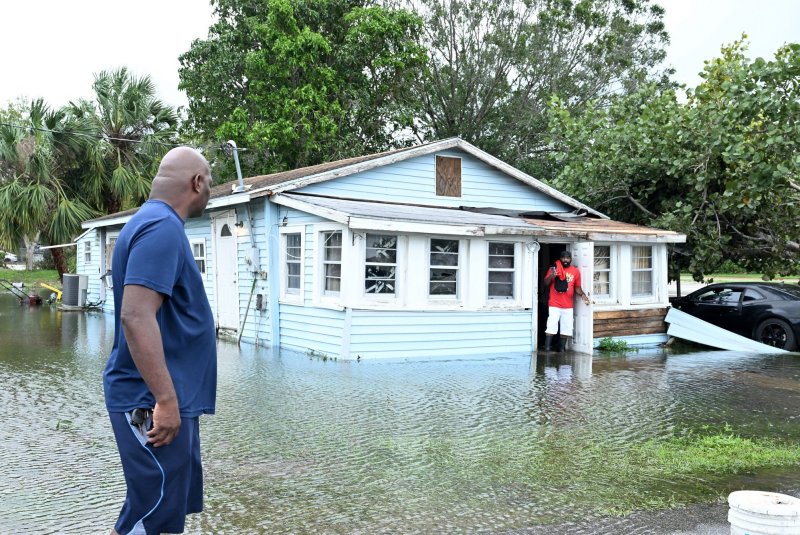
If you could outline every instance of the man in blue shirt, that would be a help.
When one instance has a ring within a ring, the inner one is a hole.
[[[216,342],[213,315],[184,228],[186,218],[202,216],[209,199],[212,179],[208,163],[200,153],[188,147],[177,147],[166,154],[153,181],[150,198],[127,223],[117,239],[112,260],[112,272],[115,309],[115,340],[104,374],[105,399],[118,447],[127,486],[126,499],[112,535],[183,533],[186,514],[202,511],[202,472],[199,437],[199,414],[214,414],[216,393]]]

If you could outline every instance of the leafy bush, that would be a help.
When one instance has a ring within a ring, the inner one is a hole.
[[[608,337],[601,339],[601,340],[598,346],[599,351],[620,353],[632,351],[637,351],[637,349],[629,345],[626,341],[622,340],[616,340],[611,337]]]

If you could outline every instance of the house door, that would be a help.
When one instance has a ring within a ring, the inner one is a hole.
[[[237,247],[235,229],[235,213],[229,212],[214,218],[214,259],[216,278],[216,292],[215,296],[216,312],[218,328],[238,330],[239,324],[239,301],[237,263]]]
[[[575,299],[575,310],[574,335],[572,343],[572,351],[591,354],[593,349],[593,308],[591,303],[594,271],[593,242],[575,242],[572,248],[573,265],[580,271],[582,289],[590,296],[590,305],[585,305],[582,299]]]

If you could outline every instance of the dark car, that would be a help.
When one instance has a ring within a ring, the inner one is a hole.
[[[675,308],[722,328],[771,346],[791,351],[796,350],[800,339],[800,288],[797,284],[767,283],[719,283],[706,286],[686,296],[672,299],[671,303]]]

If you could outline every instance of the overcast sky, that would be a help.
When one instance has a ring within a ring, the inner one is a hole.
[[[134,2],[114,0],[3,0],[0,22],[0,49],[3,53],[0,81],[0,105],[21,96],[30,98],[43,97],[54,107],[80,97],[90,97],[94,73],[126,65],[137,74],[149,74],[155,82],[159,96],[170,105],[186,104],[185,95],[178,90],[178,56],[187,50],[194,39],[206,37],[211,20],[211,8],[206,0],[138,0]],[[800,0],[660,0],[666,11],[665,22],[672,41],[668,49],[668,63],[675,67],[677,80],[692,87],[697,86],[704,61],[717,55],[721,46],[736,40],[744,31],[750,38],[750,56],[770,58],[781,44],[800,41]]]

